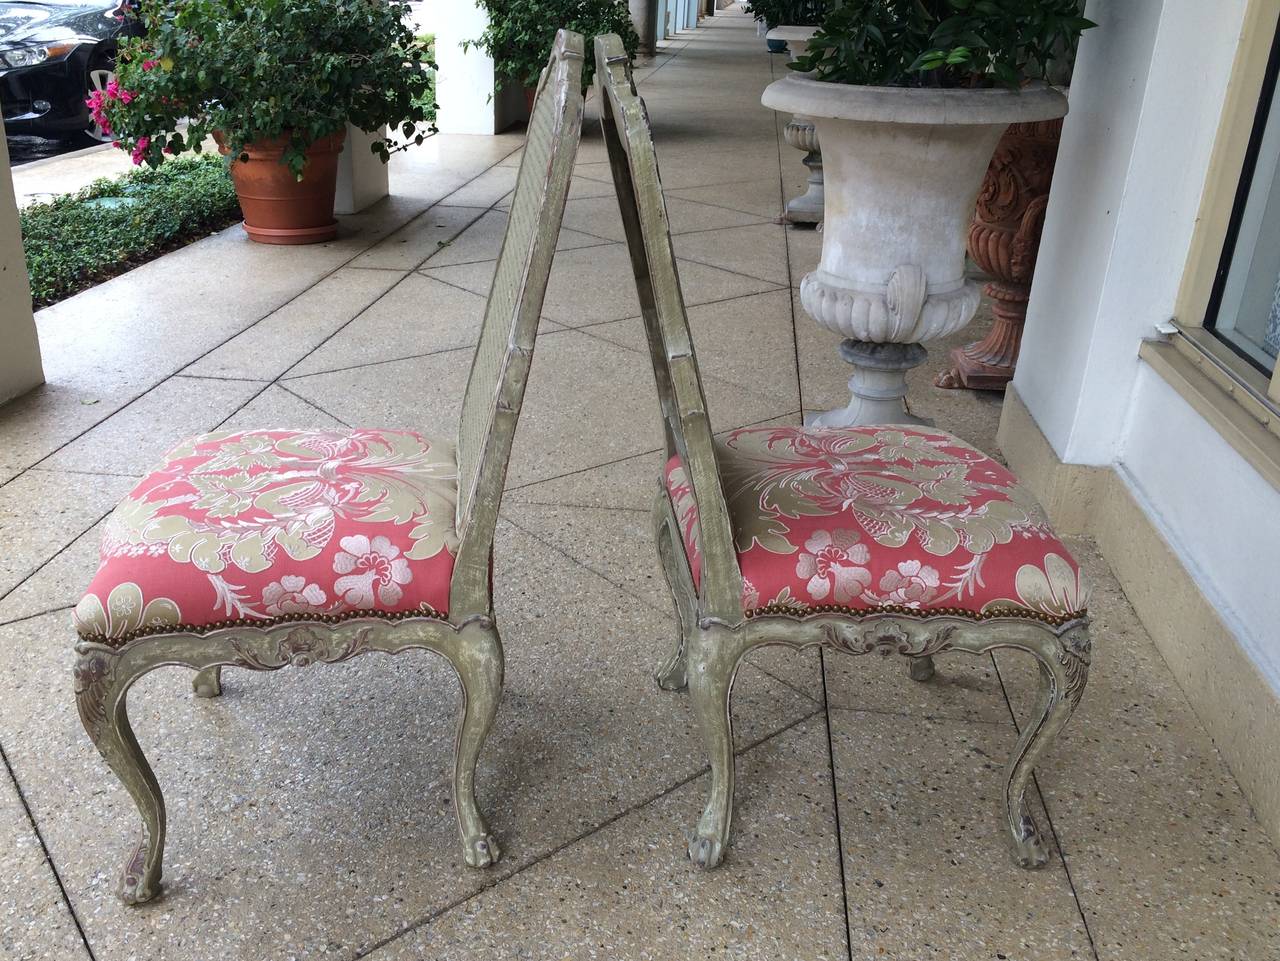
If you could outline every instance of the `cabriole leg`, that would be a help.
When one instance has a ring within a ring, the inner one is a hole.
[[[933,657],[929,655],[909,658],[909,675],[911,679],[920,682],[930,681],[935,673],[935,668]]]
[[[696,619],[696,596],[684,552],[683,541],[680,536],[667,494],[664,488],[659,493],[654,510],[655,539],[662,570],[676,609],[678,624],[678,631],[673,652],[663,663],[654,675],[661,690],[682,691],[688,687],[686,668],[688,637]]]
[[[499,861],[501,852],[480,811],[475,796],[475,772],[481,749],[495,719],[503,684],[503,655],[499,636],[494,628],[477,626],[462,629],[459,653],[451,659],[459,676],[463,691],[463,710],[456,743],[453,797],[462,836],[465,863],[473,867],[486,867]]]
[[[222,667],[217,665],[199,671],[193,680],[193,690],[196,697],[211,698],[222,695],[221,676]]]
[[[151,900],[159,893],[166,826],[166,818],[163,797],[152,770],[137,742],[130,725],[126,708],[127,689],[133,678],[121,678],[116,673],[117,655],[92,650],[81,654],[74,669],[75,692],[81,720],[92,742],[131,795],[142,818],[142,835],[125,865],[119,895],[126,903],[137,904]]]
[[[727,848],[731,828],[734,786],[734,757],[730,697],[740,653],[728,632],[698,629],[690,639],[689,662],[689,693],[711,766],[711,782],[709,798],[688,849],[690,858],[698,867],[714,868],[722,862]]]
[[[1089,656],[1089,640],[1083,628],[1077,628],[1064,637],[1053,654],[1046,656],[1037,653],[1041,679],[1038,706],[1033,716],[1023,729],[1007,767],[1004,797],[1004,812],[1015,862],[1023,868],[1039,868],[1049,861],[1049,854],[1026,805],[1025,792],[1028,781],[1035,767],[1068,721],[1079,701],[1087,679]]]

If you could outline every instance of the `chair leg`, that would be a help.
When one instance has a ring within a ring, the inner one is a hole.
[[[683,547],[671,510],[670,502],[665,489],[659,492],[654,511],[655,538],[661,567],[676,609],[678,630],[673,651],[654,674],[659,688],[669,691],[685,691],[688,686],[686,666],[688,637],[696,621],[696,597]]]
[[[1038,707],[1031,720],[1023,729],[1007,766],[1004,796],[1004,812],[1015,862],[1023,868],[1039,868],[1048,862],[1049,854],[1025,802],[1025,789],[1036,765],[1068,721],[1080,699],[1087,676],[1087,638],[1083,655],[1059,643],[1056,656],[1037,655],[1041,679]]]
[[[690,639],[689,662],[689,692],[711,767],[711,785],[708,801],[688,847],[689,857],[697,866],[709,869],[717,867],[725,856],[731,829],[735,772],[730,697],[740,653],[722,632],[711,630],[697,630]]]
[[[193,680],[193,690],[196,697],[209,698],[217,697],[222,694],[221,677],[222,666],[217,665],[199,671]]]
[[[935,673],[935,668],[933,657],[929,655],[918,657],[909,658],[909,675],[912,680],[920,682],[926,682],[932,679]]]
[[[129,721],[126,707],[127,688],[133,679],[118,678],[113,670],[116,657],[97,652],[80,655],[75,668],[75,687],[79,714],[90,739],[133,798],[142,819],[141,837],[126,863],[119,890],[120,897],[127,903],[136,904],[149,901],[159,893],[166,828],[166,816],[163,796],[148,761],[138,745]]]
[[[475,772],[481,749],[495,718],[503,687],[503,654],[499,636],[494,628],[474,626],[463,630],[461,650],[453,661],[463,689],[463,710],[456,743],[453,797],[462,836],[464,859],[470,867],[486,867],[498,862],[502,852],[491,834],[475,798]]]

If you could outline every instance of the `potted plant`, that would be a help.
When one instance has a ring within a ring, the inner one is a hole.
[[[115,82],[88,102],[96,121],[118,136],[117,145],[130,152],[135,163],[160,164],[167,155],[200,150],[211,135],[229,162],[249,236],[257,242],[284,244],[321,242],[337,234],[333,213],[338,158],[348,121],[361,130],[377,133],[389,124],[402,136],[398,143],[382,135],[371,147],[385,162],[392,152],[422,141],[431,128],[424,126],[431,78],[424,68],[424,50],[407,24],[408,4],[397,0],[145,0],[139,9],[146,35],[123,43]]]
[[[614,33],[619,36],[629,57],[635,57],[640,41],[632,21],[627,0],[480,0],[488,13],[489,24],[477,39],[464,43],[464,47],[478,46],[494,61],[495,83],[499,89],[510,83],[523,89],[530,109],[540,74],[546,63],[557,30],[561,27],[582,34],[589,50],[595,35]],[[585,90],[594,75],[594,57],[587,56],[582,77]]]
[[[794,66],[796,72],[768,86],[762,98],[764,105],[813,118],[822,147],[826,198],[821,262],[800,284],[804,309],[822,326],[842,334],[841,356],[854,366],[849,406],[814,417],[812,423],[829,426],[920,421],[905,410],[906,372],[925,360],[924,341],[946,336],[970,322],[980,300],[979,286],[965,278],[965,240],[980,185],[998,139],[1010,123],[1050,120],[1066,114],[1066,97],[1040,79],[1051,62],[1072,52],[1081,32],[1094,24],[1080,16],[1081,0],[850,0],[831,12]]]
[[[825,15],[829,4],[828,0],[750,0],[745,10],[763,24],[765,29],[770,31],[781,26],[811,26],[819,24]],[[782,53],[788,50],[787,40],[782,37],[766,37],[767,49],[772,53]]]

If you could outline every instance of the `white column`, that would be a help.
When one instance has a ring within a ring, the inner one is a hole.
[[[369,134],[348,123],[346,140],[338,164],[338,176],[335,200],[335,213],[341,215],[358,213],[389,194],[388,166],[370,150],[370,144],[383,136],[385,131]]]
[[[437,124],[442,133],[467,134],[494,134],[527,117],[523,90],[508,83],[500,92],[495,92],[494,62],[486,53],[474,47],[463,51],[462,42],[477,39],[488,24],[487,12],[474,0],[449,0],[447,15],[440,16],[436,22],[437,97],[439,104]]]
[[[0,146],[0,265],[0,387],[0,403],[20,395],[43,383],[44,376],[31,302],[30,291],[7,147],[6,140]],[[0,120],[0,140],[3,140],[3,122]]]

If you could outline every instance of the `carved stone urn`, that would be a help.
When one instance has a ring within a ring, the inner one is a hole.
[[[993,327],[983,339],[951,351],[952,366],[938,375],[934,385],[943,388],[1002,389],[1014,375],[1062,127],[1060,119],[1011,124],[997,145],[978,197],[976,212],[968,233],[968,252],[977,265],[994,278],[984,289],[992,301]]]
[[[788,145],[805,152],[803,163],[808,170],[807,189],[804,193],[788,201],[785,211],[785,220],[793,225],[814,226],[822,222],[824,211],[824,191],[822,158],[815,125],[810,118],[796,113],[784,127],[784,139]],[[786,43],[794,59],[804,55],[810,41],[818,28],[814,26],[783,25],[770,30],[766,36]]]
[[[1041,84],[1017,90],[874,87],[821,82],[797,73],[771,83],[762,96],[763,105],[813,118],[823,149],[825,181],[825,218],[820,265],[801,280],[801,304],[821,326],[844,335],[840,355],[853,366],[848,407],[816,415],[809,423],[824,426],[923,422],[906,410],[907,372],[927,358],[923,343],[955,333],[971,320],[981,298],[979,286],[965,277],[966,237],[980,186],[997,143],[1008,124],[1064,117],[1068,102],[1059,91]]]

